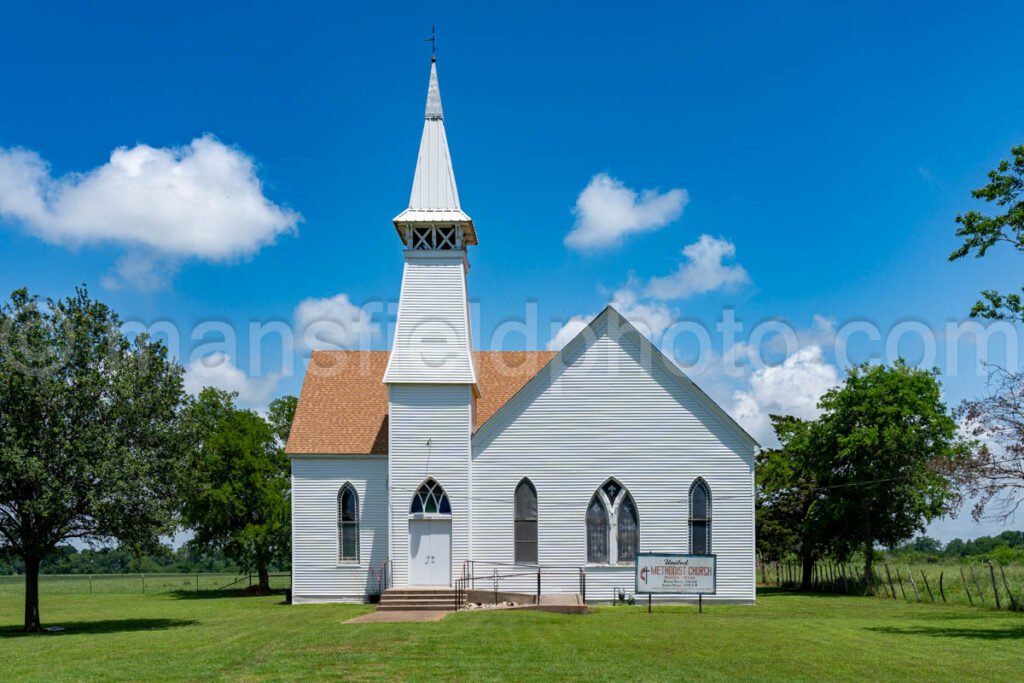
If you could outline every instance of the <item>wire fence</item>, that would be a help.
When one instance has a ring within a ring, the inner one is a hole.
[[[814,563],[810,578],[811,591],[855,595],[864,595],[894,600],[1024,611],[1024,565],[1001,565],[990,562],[958,564],[926,564],[910,565],[875,563],[870,578],[865,578],[863,565],[825,561]],[[760,584],[795,590],[803,585],[803,568],[800,563],[781,562],[777,563],[761,563],[758,568]]]
[[[259,583],[257,574],[213,573],[170,573],[140,574],[45,574],[40,576],[39,587],[41,595],[80,594],[127,594],[245,590]],[[25,579],[23,575],[0,575],[0,596],[5,597],[23,594]],[[270,573],[270,585],[272,590],[283,590],[291,587],[291,574],[287,572]]]

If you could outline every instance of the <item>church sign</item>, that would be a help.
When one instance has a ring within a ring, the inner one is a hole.
[[[716,556],[662,553],[638,553],[636,560],[636,594],[670,594],[715,595],[717,586],[716,577]]]

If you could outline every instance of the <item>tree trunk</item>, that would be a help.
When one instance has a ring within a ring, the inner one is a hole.
[[[872,590],[873,584],[872,564],[873,560],[873,540],[869,540],[865,542],[864,552],[865,556],[864,571],[864,578],[866,590]]]
[[[802,557],[802,577],[800,589],[801,591],[808,592],[814,588],[812,583],[815,559],[811,553],[805,553]]]
[[[258,586],[258,592],[261,594],[270,594],[269,574],[266,562],[261,561],[258,566],[258,575],[259,579]]]
[[[39,610],[39,575],[41,558],[35,557],[25,557],[25,607],[24,632],[39,632],[41,628]]]

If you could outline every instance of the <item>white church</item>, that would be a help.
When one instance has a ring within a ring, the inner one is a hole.
[[[408,208],[393,219],[405,264],[391,351],[315,351],[308,366],[287,447],[292,469],[292,602],[362,602],[382,588],[451,587],[463,576],[500,576],[501,589],[549,593],[583,593],[587,602],[609,602],[620,591],[632,593],[637,552],[712,554],[717,558],[716,593],[706,601],[753,603],[755,599],[754,439],[625,319],[609,306],[559,352],[473,351],[467,293],[470,248],[479,242],[473,221],[461,208],[447,141],[436,68],[432,60],[423,130]]]

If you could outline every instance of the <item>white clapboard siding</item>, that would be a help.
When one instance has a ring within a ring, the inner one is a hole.
[[[428,477],[433,477],[446,490],[452,510],[452,558],[451,575],[454,580],[460,573],[463,561],[468,558],[470,529],[469,474],[472,391],[471,385],[437,385],[391,384],[389,390],[389,474],[391,503],[391,556],[394,568],[394,586],[403,586],[408,584],[409,536],[409,511],[414,494]]]
[[[386,485],[387,459],[379,456],[293,456],[291,460],[292,470],[292,579],[293,601],[297,603],[320,602],[364,602],[369,591],[376,590],[377,580],[369,570],[380,571],[388,556],[387,514],[388,504]],[[358,495],[360,525],[359,544],[359,559],[357,563],[339,562],[337,494],[346,482],[351,483]]]
[[[394,339],[384,379],[386,383],[432,383],[471,384],[476,382],[470,343],[470,326],[466,286],[464,253],[460,251],[421,251],[407,250]]]
[[[513,494],[523,476],[532,480],[538,495],[538,552],[540,565],[586,565],[585,511],[593,493],[610,477],[615,477],[633,495],[639,515],[641,551],[688,552],[688,491],[695,478],[704,477],[712,491],[712,551],[718,555],[718,601],[752,602],[755,598],[753,490],[753,441],[717,410],[694,386],[673,373],[662,358],[635,334],[611,334],[599,318],[591,334],[578,337],[551,366],[536,377],[473,437],[472,487],[474,499],[473,559],[513,562]],[[595,566],[587,567],[587,598],[591,601],[610,600],[617,586],[632,592],[634,586],[633,565],[615,567]],[[570,575],[544,585],[544,592],[577,591],[577,580]]]

